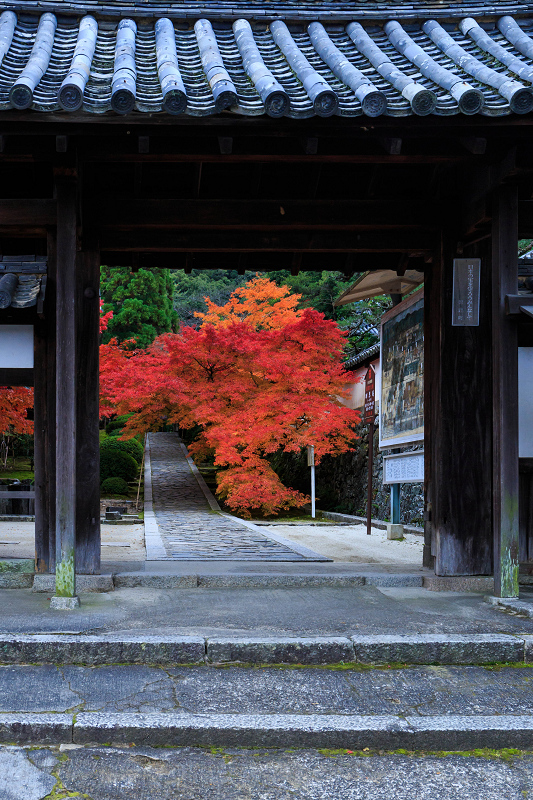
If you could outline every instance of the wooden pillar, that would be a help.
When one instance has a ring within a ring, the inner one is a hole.
[[[46,482],[48,521],[48,532],[49,572],[55,572],[56,554],[56,337],[57,251],[57,232],[55,230],[48,233],[47,242],[48,261],[47,268],[47,282],[45,303],[47,346],[46,344],[47,376],[46,396],[47,412],[45,434],[46,468]]]
[[[76,573],[95,574],[100,571],[100,490],[99,459],[99,280],[100,260],[98,251],[78,252],[77,263],[77,423],[77,467],[76,490],[77,496],[76,519]]]
[[[427,440],[430,455],[428,466],[430,473],[427,477],[432,551],[435,558],[435,572],[439,575],[492,575],[492,426],[491,279],[490,261],[483,257],[481,268],[481,286],[480,325],[475,327],[452,327],[453,259],[456,255],[456,238],[450,233],[443,235],[440,262],[426,288],[425,295],[431,327],[429,357],[432,361],[428,377],[431,383],[427,397],[431,407],[426,410],[426,419],[430,427]]]
[[[48,234],[47,251],[48,256],[46,293],[44,309],[44,317],[38,319],[35,326],[34,382],[35,500],[35,568],[37,573],[46,573],[55,571],[55,467],[56,459],[55,446],[56,408],[55,395],[55,360],[56,323],[55,312],[56,237],[55,232]]]
[[[75,598],[75,584],[76,508],[76,260],[76,180],[69,175],[56,175],[57,225],[57,275],[56,362],[56,598]]]
[[[48,421],[47,392],[48,378],[46,324],[45,319],[38,319],[34,327],[34,435],[35,505],[35,572],[40,573],[50,572],[49,530],[49,519],[47,483],[47,450],[46,452]]]
[[[492,255],[492,330],[493,372],[493,506],[495,595],[503,597],[518,596],[519,500],[518,422],[518,345],[516,324],[507,317],[505,311],[505,294],[517,294],[518,280],[518,205],[517,186],[501,186],[494,192],[493,203]]]

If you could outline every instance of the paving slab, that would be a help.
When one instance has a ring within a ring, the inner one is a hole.
[[[533,619],[516,614],[504,607],[493,607],[483,601],[483,596],[475,593],[427,592],[424,588],[365,585],[340,587],[321,586],[285,588],[195,588],[189,589],[119,588],[112,592],[81,594],[81,607],[74,611],[50,611],[50,593],[33,593],[28,589],[0,590],[0,633],[40,633],[53,632],[72,633],[113,632],[122,634],[200,636],[312,637],[321,636],[457,634],[533,634]]]

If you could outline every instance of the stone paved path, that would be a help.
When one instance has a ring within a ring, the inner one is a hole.
[[[302,554],[295,549],[242,524],[211,509],[197,480],[191,469],[183,452],[178,435],[173,433],[151,433],[149,439],[154,509],[168,559],[191,560],[206,560],[297,561],[324,560],[322,556],[310,557]]]

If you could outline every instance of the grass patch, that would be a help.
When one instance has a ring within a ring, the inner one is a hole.
[[[398,755],[416,758],[424,757],[445,758],[452,756],[456,756],[472,758],[481,758],[489,760],[499,760],[508,763],[513,763],[516,759],[533,755],[533,751],[529,750],[521,750],[513,748],[496,749],[484,748],[462,751],[445,751],[413,750],[399,749],[390,751],[367,748],[361,750],[335,749],[321,748],[316,751],[328,757],[346,756],[369,757]]]
[[[34,472],[29,458],[20,456],[13,459],[9,459],[7,467],[4,469],[0,468],[0,480],[7,480],[11,481],[18,480],[33,480],[34,476]]]

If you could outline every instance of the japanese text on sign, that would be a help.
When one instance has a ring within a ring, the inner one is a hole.
[[[383,484],[389,484],[424,482],[424,455],[423,451],[416,451],[414,452],[384,456],[383,463]]]
[[[481,260],[477,258],[470,259],[454,259],[453,266],[453,294],[452,317],[452,326],[479,326],[480,286],[480,270]]]
[[[375,373],[373,368],[369,367],[365,376],[365,394],[364,417],[364,423],[370,423],[374,420],[375,414]]]

